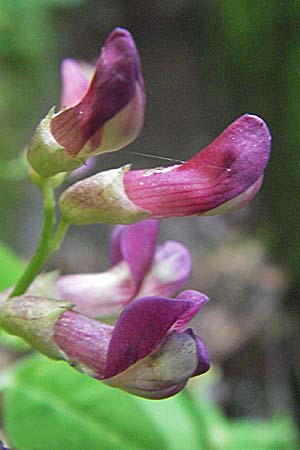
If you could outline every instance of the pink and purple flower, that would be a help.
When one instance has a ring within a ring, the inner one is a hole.
[[[137,297],[152,296],[172,296],[182,287],[191,273],[192,265],[189,253],[185,246],[176,241],[168,241],[161,245],[157,246],[157,239],[159,228],[159,220],[147,220],[131,225],[121,225],[115,227],[112,234],[110,248],[111,268],[105,272],[84,274],[66,275],[59,277],[55,284],[59,297],[74,304],[74,310],[92,317],[99,317],[107,315],[112,315],[121,310],[127,304]]]
[[[53,109],[40,124],[28,150],[28,159],[31,165],[40,175],[48,177],[60,172],[75,170],[90,156],[105,152],[117,150],[129,144],[139,135],[144,122],[145,102],[144,83],[142,77],[138,52],[131,34],[123,28],[115,28],[107,39],[94,69],[71,59],[64,60],[62,67],[62,84],[61,111],[55,114]]]
[[[208,300],[206,296],[195,291],[185,291],[175,299],[156,297],[150,297],[140,298],[126,307],[114,327],[91,319],[72,311],[66,311],[57,321],[54,328],[53,340],[59,348],[66,356],[69,362],[77,368],[113,387],[117,387],[139,396],[154,399],[159,399],[171,396],[182,390],[189,378],[206,372],[209,368],[209,358],[207,350],[201,339],[193,333],[192,329],[185,329],[186,325]]]
[[[189,378],[205,373],[209,368],[210,362],[205,343],[186,326],[208,300],[206,296],[196,291],[187,290],[183,292],[174,299],[158,296],[140,298],[126,306],[114,326],[90,318],[72,310],[72,306],[67,303],[40,297],[28,295],[11,298],[2,302],[0,312],[1,325],[9,332],[22,337],[33,347],[53,359],[64,360],[80,371],[102,381],[106,384],[146,398],[157,399],[170,397],[183,389]]]
[[[112,223],[130,223],[149,218],[163,218],[194,215],[218,214],[242,207],[252,199],[261,187],[264,170],[268,161],[271,147],[271,137],[265,122],[257,116],[245,114],[228,126],[211,144],[188,161],[178,165],[150,170],[129,170],[129,166],[100,173],[77,183],[66,190],[60,200],[60,207],[65,220],[75,225],[103,222]]]

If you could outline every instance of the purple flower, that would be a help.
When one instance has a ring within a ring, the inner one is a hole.
[[[66,152],[72,155],[77,155],[89,140],[90,144],[89,153],[115,150],[131,142],[139,133],[143,124],[145,102],[144,91],[144,85],[141,73],[138,53],[131,35],[126,29],[116,28],[107,39],[95,67],[95,71],[90,83],[84,71],[79,64],[72,60],[65,60],[62,66],[63,89],[61,102],[64,109],[53,117],[51,121],[51,131],[57,142],[65,148]],[[113,118],[114,123],[107,123]],[[109,129],[105,129],[107,124]]]
[[[159,228],[159,220],[148,220],[132,225],[121,225],[114,228],[111,239],[110,254],[112,267],[107,272],[72,275],[66,275],[59,278],[55,284],[60,297],[74,304],[75,310],[92,317],[114,314],[135,298],[147,296],[171,296],[181,288],[191,273],[191,260],[188,250],[180,243],[173,241],[168,241],[157,247],[156,245]]]
[[[262,119],[253,115],[245,114],[230,125],[207,147],[185,163],[165,168],[131,171],[126,167],[103,172],[79,182],[72,186],[63,193],[60,202],[60,207],[65,220],[75,224],[84,224],[101,222],[114,223],[130,223],[149,218],[163,218],[179,216],[216,214],[242,207],[255,196],[261,186],[264,172],[269,156],[271,144],[271,138],[268,128]]]
[[[185,329],[186,325],[208,300],[206,296],[195,291],[185,291],[175,299],[156,297],[148,297],[139,299],[127,306],[116,323],[114,327],[86,317],[73,311],[65,311],[56,322],[54,328],[53,340],[71,364],[80,370],[98,379],[111,386],[120,388],[136,395],[153,399],[167,398],[179,392],[185,385],[189,378],[206,372],[209,368],[209,357],[205,346],[199,337],[194,335],[192,329]]]
[[[209,357],[206,347],[199,337],[190,329],[185,328],[187,324],[197,313],[208,300],[206,296],[196,291],[189,290],[181,293],[174,299],[159,296],[143,297],[127,305],[114,326],[90,318],[74,311],[69,303],[42,297],[27,295],[3,300],[0,304],[0,325],[7,331],[23,338],[33,347],[53,359],[66,361],[79,370],[113,387],[117,387],[143,397],[155,399],[165,398],[174,395],[184,387],[189,378],[206,372],[209,368]]]
[[[28,155],[29,162],[36,171],[43,176],[52,176],[59,172],[75,170],[90,156],[109,151],[117,150],[127,145],[135,139],[139,134],[143,125],[145,106],[144,84],[141,72],[138,52],[132,37],[126,29],[116,28],[107,39],[94,69],[88,66],[69,59],[64,60],[62,67],[62,86],[61,111],[55,114],[53,109],[40,124],[29,148]]]

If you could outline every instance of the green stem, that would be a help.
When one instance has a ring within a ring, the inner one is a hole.
[[[59,248],[67,230],[69,226],[69,223],[68,223],[63,220],[61,220],[57,227],[55,232],[52,238],[49,242],[49,248],[51,253],[52,253],[59,249]]]
[[[40,272],[51,254],[58,249],[61,242],[67,229],[68,225],[62,221],[59,225],[53,237],[52,236],[55,223],[55,201],[54,190],[49,180],[45,179],[42,188],[44,203],[44,224],[39,244],[35,253],[27,267],[10,295],[12,297],[22,295],[27,289],[35,278]]]

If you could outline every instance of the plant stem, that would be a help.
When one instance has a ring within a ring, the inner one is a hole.
[[[63,220],[61,220],[58,225],[54,234],[52,238],[49,242],[49,249],[51,253],[52,253],[59,249],[61,243],[69,226],[69,224]]]
[[[45,179],[42,186],[42,190],[44,202],[44,221],[43,228],[39,244],[35,253],[27,267],[10,295],[12,297],[22,295],[27,289],[35,278],[40,272],[51,254],[58,249],[66,231],[68,226],[65,222],[61,221],[53,237],[52,236],[56,219],[55,214],[55,201],[54,190],[49,180]]]

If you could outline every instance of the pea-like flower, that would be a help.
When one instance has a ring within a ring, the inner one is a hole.
[[[207,350],[202,340],[189,329],[185,329],[186,325],[208,300],[206,296],[195,291],[185,291],[175,299],[160,297],[147,297],[141,298],[127,305],[114,326],[109,325],[87,317],[71,310],[66,310],[71,307],[53,300],[29,296],[12,298],[0,304],[0,322],[5,329],[26,339],[31,345],[52,358],[65,360],[81,371],[113,387],[117,387],[136,395],[152,399],[158,399],[170,397],[183,389],[189,378],[202,374],[209,369],[209,358]]]
[[[40,124],[28,150],[28,160],[36,172],[43,176],[52,176],[60,172],[64,172],[73,170],[80,166],[90,156],[105,152],[117,150],[129,144],[138,136],[143,125],[145,106],[144,84],[141,72],[138,52],[132,37],[126,29],[116,28],[107,38],[94,70],[87,66],[70,59],[63,60],[62,69],[62,84],[61,111],[55,113],[53,108]]]
[[[148,218],[163,218],[183,216],[217,214],[242,207],[256,195],[262,183],[264,170],[268,161],[271,145],[271,137],[265,122],[257,116],[245,114],[228,126],[211,144],[188,161],[178,165],[150,170],[129,170],[129,166],[100,173],[77,183],[66,190],[60,200],[60,207],[65,220],[75,225],[103,222],[112,223],[131,223]]]
[[[191,273],[192,265],[189,253],[185,246],[176,241],[168,241],[161,245],[157,246],[157,239],[159,228],[159,220],[147,220],[131,225],[120,225],[115,227],[112,234],[110,248],[110,256],[112,267],[107,271],[100,273],[79,274],[62,276],[55,282],[59,297],[74,304],[74,310],[82,313],[90,317],[100,317],[106,315],[113,315],[135,298],[147,296],[171,296],[181,288]]]

